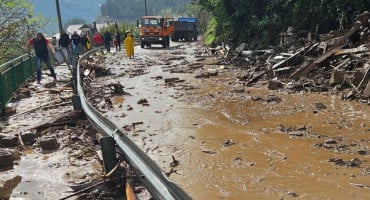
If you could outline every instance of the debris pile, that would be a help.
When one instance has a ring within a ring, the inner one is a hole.
[[[269,80],[269,89],[278,89],[282,88],[295,90],[322,91],[330,91],[342,92],[342,99],[354,99],[365,102],[370,103],[370,13],[367,11],[357,16],[357,21],[354,22],[350,30],[334,31],[328,34],[320,36],[320,41],[307,44],[291,53],[278,53],[277,50],[264,50],[246,51],[241,47],[231,59],[238,63],[242,57],[247,67],[246,74],[240,78],[246,85],[250,85],[254,84],[260,80]]]

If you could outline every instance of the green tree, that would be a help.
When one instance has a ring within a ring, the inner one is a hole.
[[[101,14],[104,16],[108,16],[112,19],[134,21],[145,15],[145,0],[108,0],[103,4],[101,6]],[[147,10],[148,15],[159,15],[169,8],[171,9],[172,13],[183,13],[185,10],[185,5],[192,0],[158,0],[154,1],[146,0]]]
[[[370,0],[297,0],[293,1],[279,0],[193,0],[193,2],[211,14],[216,22],[212,22],[212,26],[209,26],[215,31],[207,31],[215,34],[213,42],[226,42],[235,45],[244,42],[255,48],[263,46],[278,44],[278,34],[291,26],[296,30],[302,30],[315,33],[325,33],[331,30],[339,28],[340,19],[342,19],[343,23],[350,26],[355,19],[357,14],[361,13],[370,7]]]
[[[45,25],[45,20],[40,16],[34,16],[33,11],[33,6],[25,0],[0,0],[0,47],[0,59],[1,63],[8,60],[12,59],[24,53],[24,46],[26,42],[30,37],[35,35],[36,31],[41,27]]]

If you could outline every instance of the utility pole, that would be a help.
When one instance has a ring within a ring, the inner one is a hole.
[[[60,11],[59,0],[55,0],[57,13],[58,22],[59,28],[59,32],[61,33],[63,29],[62,26],[61,16]]]
[[[147,5],[146,0],[144,0],[145,2],[145,16],[147,16]]]

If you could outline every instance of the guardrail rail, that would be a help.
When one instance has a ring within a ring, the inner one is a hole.
[[[80,71],[79,70],[81,60],[85,59],[101,49],[94,49],[85,54],[78,60],[77,67],[73,67],[76,71],[76,88],[81,104],[82,109],[90,121],[99,132],[105,136],[108,136],[113,138],[119,150],[124,156],[127,162],[133,169],[136,173],[140,175],[140,179],[154,198],[162,200],[188,200],[192,199],[190,196],[174,183],[170,181],[167,177],[161,170],[156,163],[152,160],[133,142],[124,134],[110,121],[102,115],[90,104],[85,96],[81,83]]]

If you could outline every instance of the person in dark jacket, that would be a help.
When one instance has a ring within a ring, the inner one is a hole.
[[[46,39],[42,33],[37,33],[36,38],[31,38],[26,44],[26,49],[28,54],[30,54],[30,46],[33,45],[35,52],[37,60],[37,83],[40,84],[41,78],[41,63],[43,60],[46,64],[51,74],[51,75],[54,79],[55,82],[56,80],[56,75],[54,69],[51,64],[48,51],[48,47],[52,52],[53,53],[55,53],[55,51],[49,40]]]
[[[105,47],[108,53],[109,51],[110,53],[110,47],[112,39],[111,33],[108,31],[107,30],[104,34],[103,38],[104,40]]]
[[[116,51],[121,51],[121,34],[117,31],[115,38],[115,43]]]
[[[87,50],[87,45],[88,41],[86,33],[85,35],[84,33],[80,39],[81,48],[83,52],[86,52]]]
[[[61,33],[59,41],[59,45],[58,45],[61,50],[63,54],[65,59],[66,59],[66,62],[70,63],[70,59],[69,50],[71,43],[69,36],[63,29],[61,32]]]
[[[74,32],[71,37],[72,50],[72,54],[75,56],[78,56],[79,55],[80,41],[81,38],[79,34],[75,31]]]

